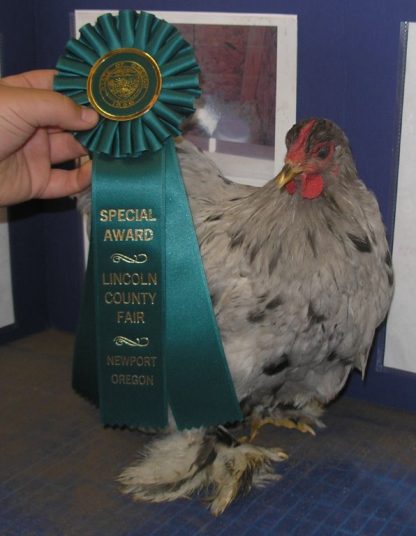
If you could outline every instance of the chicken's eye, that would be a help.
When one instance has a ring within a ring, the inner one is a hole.
[[[326,159],[329,153],[330,149],[328,144],[327,144],[318,148],[316,152],[316,155],[318,158],[323,160]]]

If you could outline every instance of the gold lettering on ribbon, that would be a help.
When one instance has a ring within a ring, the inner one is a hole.
[[[103,272],[101,281],[103,286],[129,285],[136,286],[158,286],[158,274],[155,272],[141,273],[143,272]]]
[[[112,332],[111,337],[115,346],[125,348],[120,352],[139,351],[133,348],[147,348],[146,352],[152,352],[150,337],[140,335],[142,329],[147,329],[146,320],[151,327],[153,320],[150,310],[158,306],[159,272],[133,271],[141,268],[134,266],[148,264],[152,255],[146,250],[150,247],[145,243],[154,240],[156,231],[152,227],[157,220],[151,208],[105,208],[98,211],[98,218],[102,227],[100,233],[102,241],[107,245],[107,261],[120,266],[125,271],[105,271],[100,273],[100,283],[104,308],[112,307],[112,325],[116,329],[117,337]],[[109,370],[109,381],[115,386],[133,386],[151,389],[155,384],[155,376],[146,372],[157,372],[158,357],[154,356],[107,355],[105,363]],[[141,246],[129,246],[133,251],[123,251],[123,245],[119,242],[142,242]],[[122,334],[125,329],[129,330],[126,337]],[[123,221],[126,228],[120,228]],[[126,374],[122,367],[129,369]],[[133,328],[134,337],[130,336]]]
[[[154,305],[157,295],[156,291],[152,293],[150,292],[121,291],[113,292],[107,291],[104,295],[104,303],[108,305],[150,305]]]
[[[145,324],[144,315],[144,311],[130,311],[118,310],[116,313],[116,318],[117,324]]]
[[[146,375],[124,374],[111,374],[111,382],[116,385],[128,385],[149,386],[154,386],[154,375]]]
[[[103,242],[114,241],[118,242],[123,241],[151,241],[154,237],[154,233],[152,229],[148,228],[141,229],[133,228],[122,229],[118,228],[112,229],[108,228],[104,230]]]
[[[153,210],[145,208],[130,208],[122,209],[110,208],[108,209],[103,209],[99,211],[99,218],[100,222],[113,222],[111,221],[126,222],[157,221],[157,218],[153,216]]]
[[[110,367],[133,367],[131,368],[140,367],[148,367],[153,368],[156,366],[157,356],[153,356],[117,355],[107,355],[106,360],[106,365]]]
[[[128,338],[123,336],[117,336],[113,338],[113,342],[118,346],[126,345],[132,347],[145,347],[149,346],[151,340],[147,337],[139,337],[134,340]]]

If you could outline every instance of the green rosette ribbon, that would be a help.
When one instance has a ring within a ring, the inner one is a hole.
[[[94,107],[100,115],[100,122],[90,131],[73,133],[92,154],[93,162],[91,228],[91,239],[83,301],[74,354],[73,385],[77,391],[99,407],[103,424],[136,427],[166,427],[170,409],[179,429],[220,424],[242,420],[242,416],[226,360],[210,297],[191,214],[172,137],[179,135],[182,120],[194,111],[194,101],[200,94],[197,62],[192,48],[172,25],[148,13],[123,10],[116,16],[106,14],[98,18],[94,26],[87,24],[81,28],[79,39],[71,39],[57,65],[55,89],[70,97],[77,103]]]

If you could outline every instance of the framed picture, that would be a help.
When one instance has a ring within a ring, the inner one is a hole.
[[[416,167],[416,57],[416,22],[402,23],[403,49],[403,61],[401,125],[398,143],[398,166],[397,175],[398,179],[394,229],[393,262],[395,273],[395,292],[387,323],[384,362],[384,366],[403,371],[416,373],[416,356],[415,352],[416,342],[415,320],[416,316],[416,281],[414,274],[416,263],[416,242],[415,238],[416,218],[416,183],[414,177],[414,171]]]
[[[267,15],[196,12],[159,12],[153,14],[175,25],[187,41],[192,45],[201,68],[201,85],[203,93],[196,112],[185,126],[185,135],[212,158],[226,177],[232,180],[248,184],[260,185],[269,180],[280,170],[285,152],[284,136],[295,121],[296,117],[297,30],[297,17],[293,15]],[[75,31],[87,23],[94,24],[98,16],[106,12],[94,10],[76,10],[75,15]]]

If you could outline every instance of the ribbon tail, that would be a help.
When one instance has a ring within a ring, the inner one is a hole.
[[[190,209],[173,141],[169,140],[165,143],[166,159],[166,340],[166,373],[170,406],[179,429],[230,423],[242,420],[242,415],[229,370],[211,301]]]
[[[164,219],[163,175],[164,157],[163,152],[147,153],[139,159],[126,158],[116,159],[96,154],[93,160],[92,219],[97,349],[101,420],[108,425],[116,426],[165,427],[167,423],[167,404],[163,352],[163,280],[161,276],[163,263],[163,237],[161,231]]]

